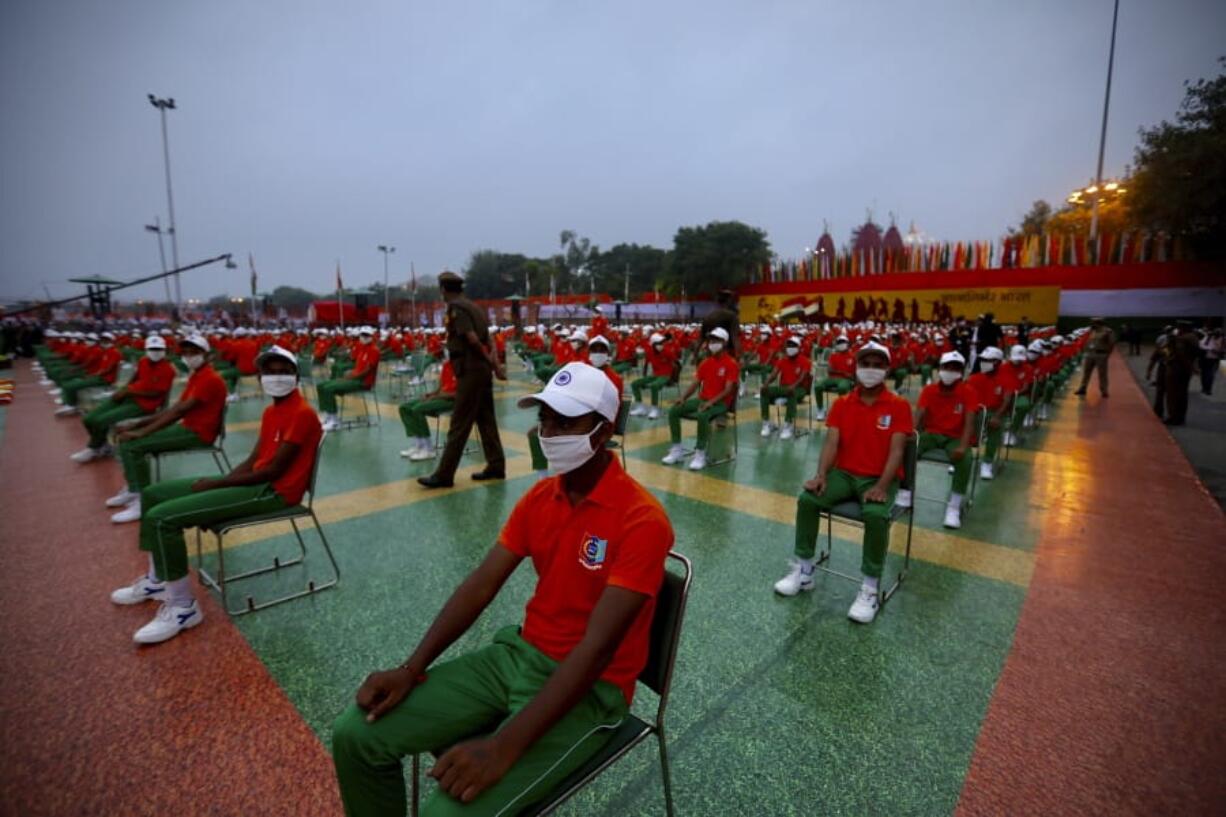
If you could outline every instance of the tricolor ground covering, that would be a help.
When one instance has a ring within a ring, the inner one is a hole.
[[[1226,665],[1221,591],[1213,581],[1226,565],[1226,523],[1119,364],[1114,364],[1112,399],[1062,397],[1053,418],[981,493],[959,532],[942,529],[940,505],[920,503],[910,578],[872,626],[854,626],[845,616],[856,587],[834,576],[821,577],[816,592],[785,600],[770,592],[791,554],[796,489],[815,467],[821,432],[791,443],[758,437],[755,400],[741,402],[739,460],[697,474],[658,464],[668,445],[663,421],[631,420],[628,470],[663,501],[696,574],[669,713],[675,794],[682,814],[1206,813],[1226,803],[1220,764],[1226,753]],[[129,636],[154,610],[113,607],[107,594],[142,571],[134,526],[111,526],[101,505],[121,484],[115,464],[75,465],[66,458],[84,439],[78,422],[52,419],[48,402],[23,365],[0,445],[0,634],[0,812],[7,814],[339,814],[326,745],[329,725],[369,670],[402,661],[449,593],[492,543],[502,521],[532,481],[523,435],[534,419],[513,404],[532,387],[520,374],[497,388],[510,479],[476,485],[461,471],[455,489],[428,494],[412,480],[430,469],[397,456],[405,440],[388,402],[381,427],[334,433],[325,445],[317,507],[342,567],[341,586],[319,596],[230,621],[203,590],[206,623],[166,644],[138,650]],[[663,811],[656,754],[645,747],[614,767],[562,811],[574,815],[649,815]],[[456,650],[484,643],[501,624],[519,620],[533,581],[526,564]],[[235,537],[226,559],[231,571],[290,550],[286,529],[271,527]],[[237,462],[253,444],[262,402],[252,398],[232,408],[227,449]],[[836,525],[836,563],[847,570],[858,565],[858,532]],[[922,465],[920,495],[943,494],[944,467]],[[209,471],[209,458],[192,455],[168,463],[167,476]],[[306,581],[307,570],[253,586],[253,591]]]

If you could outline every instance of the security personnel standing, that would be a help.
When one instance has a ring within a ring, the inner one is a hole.
[[[463,295],[463,278],[454,272],[446,271],[439,275],[440,289],[447,306],[445,317],[446,347],[457,378],[456,398],[446,445],[434,474],[417,479],[426,488],[452,487],[454,475],[472,427],[476,425],[481,438],[486,464],[485,470],[473,474],[474,480],[505,479],[505,458],[501,445],[495,414],[492,391],[492,375],[505,381],[506,375],[493,350],[487,320],[481,309]]]
[[[1176,323],[1175,333],[1169,341],[1170,355],[1167,362],[1165,392],[1168,415],[1165,424],[1173,426],[1185,425],[1188,402],[1188,390],[1200,353],[1198,338],[1190,322],[1182,319]]]
[[[1086,356],[1081,383],[1075,394],[1079,396],[1085,396],[1091,375],[1097,367],[1100,393],[1104,398],[1108,397],[1108,361],[1116,341],[1114,333],[1102,317],[1094,317],[1091,322],[1091,336],[1086,347]]]

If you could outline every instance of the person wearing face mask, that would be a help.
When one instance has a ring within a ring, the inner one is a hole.
[[[967,378],[967,384],[975,391],[979,404],[987,411],[984,456],[980,466],[980,479],[991,480],[995,477],[994,465],[1013,400],[1013,392],[1009,385],[1008,377],[1002,372],[1003,352],[994,345],[982,350],[978,357],[979,371]]]
[[[112,426],[123,421],[154,413],[165,404],[175,378],[174,366],[165,359],[166,341],[158,335],[150,335],[145,342],[145,356],[138,361],[136,372],[129,382],[83,417],[83,423],[89,435],[88,446],[70,457],[82,465],[113,453],[106,438]]]
[[[638,675],[646,664],[655,601],[674,536],[664,508],[605,450],[620,405],[617,393],[606,375],[575,361],[562,368],[539,393],[519,401],[522,408],[538,408],[540,437],[554,477],[536,482],[518,502],[484,560],[455,591],[405,662],[396,668],[370,674],[357,691],[356,700],[334,721],[331,746],[342,802],[349,815],[403,813],[406,794],[400,764],[403,757],[447,746],[427,774],[441,782],[421,813],[512,814],[529,807],[599,752],[628,711]],[[490,645],[436,664],[438,657],[467,632],[525,558],[531,561],[538,578],[521,626],[500,628]]]
[[[817,417],[819,421],[826,419],[825,394],[829,391],[841,396],[851,392],[855,375],[855,359],[849,350],[850,342],[846,335],[839,335],[835,341],[832,352],[827,361],[827,376],[814,384],[814,394],[817,404]]]
[[[971,476],[972,460],[968,453],[975,431],[975,418],[980,403],[975,389],[963,381],[966,361],[958,351],[951,351],[941,356],[937,373],[938,381],[925,387],[919,396],[914,424],[920,434],[918,442],[917,458],[934,449],[944,450],[953,464],[954,471],[944,519],[944,527],[957,528],[961,527],[961,507]],[[908,507],[913,500],[909,491],[899,491],[895,501],[902,507]]]
[[[780,440],[793,439],[794,427],[798,402],[808,391],[811,380],[811,362],[809,357],[801,353],[801,339],[795,335],[787,339],[784,346],[784,355],[774,360],[771,373],[764,381],[759,400],[763,423],[761,437],[769,437],[774,429],[769,413],[771,404],[778,399],[787,399],[784,425],[780,431]]]
[[[642,371],[643,376],[632,381],[630,385],[634,401],[630,416],[645,416],[653,420],[660,416],[659,405],[660,392],[663,387],[677,381],[681,370],[681,361],[679,355],[666,344],[664,335],[658,333],[652,333],[649,338],[649,345],[646,351]],[[644,402],[643,395],[644,388],[650,391],[652,407],[649,412]]]
[[[1010,426],[1005,433],[1003,441],[1006,446],[1013,447],[1020,444],[1020,436],[1024,427],[1027,427],[1027,418],[1032,408],[1031,394],[1034,375],[1026,347],[1017,344],[1010,348],[1009,362],[1002,367],[1002,375],[1007,378],[1008,384],[1013,390],[1013,397]]]
[[[690,470],[700,470],[706,466],[706,449],[710,435],[710,424],[712,420],[727,413],[734,403],[739,382],[739,369],[737,363],[725,349],[730,335],[723,327],[715,327],[707,337],[707,349],[709,353],[699,364],[695,379],[669,411],[668,418],[672,446],[661,462],[669,465],[677,463],[686,455],[681,443],[681,419],[695,419],[697,423],[697,437],[695,451],[688,465]],[[698,398],[691,397],[698,391]]]
[[[379,349],[373,342],[374,329],[364,326],[358,332],[358,343],[352,351],[352,367],[340,377],[318,383],[316,389],[324,430],[333,431],[340,428],[337,400],[338,395],[362,391],[368,391],[374,388],[380,357]]]
[[[115,344],[115,336],[110,332],[103,332],[100,336],[96,354],[91,357],[82,376],[63,381],[59,401],[63,405],[55,412],[56,416],[69,416],[77,413],[77,406],[80,393],[87,388],[106,388],[115,384],[122,361],[122,354]]]
[[[151,484],[151,470],[147,457],[155,454],[211,447],[220,432],[227,394],[226,384],[208,363],[209,343],[203,336],[196,334],[181,341],[179,345],[182,360],[190,372],[185,388],[174,404],[154,414],[139,418],[117,434],[118,454],[126,481],[124,489],[106,501],[106,508],[122,508],[111,516],[112,523],[123,523],[140,520],[141,514],[140,493]]]
[[[203,616],[191,590],[184,530],[231,519],[275,512],[299,503],[308,486],[322,432],[318,417],[297,388],[297,359],[293,353],[274,344],[256,359],[262,388],[273,401],[263,412],[257,444],[251,454],[228,474],[218,477],[172,479],[152,484],[141,492],[140,549],[149,554],[149,570],[134,582],[113,592],[110,599],[117,605],[136,605],[152,599],[161,604],[154,618],[132,636],[138,644],[160,643],[202,623]]]
[[[401,456],[415,462],[434,459],[435,453],[429,428],[429,418],[450,412],[454,409],[457,384],[453,366],[444,351],[444,360],[437,389],[417,399],[408,401],[399,406],[399,414],[406,433],[410,440],[410,447],[400,452]]]
[[[623,381],[621,377],[609,364],[609,343],[603,336],[596,336],[589,341],[587,355],[589,365],[603,372],[613,385],[618,395],[620,405],[620,397],[623,391]],[[534,428],[529,430],[527,435],[533,470],[543,476],[548,469],[548,461],[541,443],[538,430]]]
[[[856,352],[856,388],[833,403],[827,422],[828,429],[815,477],[805,483],[798,497],[794,554],[796,558],[788,575],[774,584],[775,592],[786,597],[814,589],[815,553],[821,513],[847,500],[858,499],[864,523],[861,588],[847,615],[861,624],[873,621],[879,608],[879,583],[889,542],[890,515],[898,480],[901,475],[906,439],[914,430],[910,405],[883,385],[891,363],[887,347],[870,341]]]

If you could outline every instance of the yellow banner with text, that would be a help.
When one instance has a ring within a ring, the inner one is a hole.
[[[1060,286],[1037,286],[1033,287],[1000,287],[897,290],[877,290],[794,293],[741,296],[740,301],[740,318],[742,322],[768,322],[779,319],[780,315],[817,321],[848,320],[854,322],[869,320],[897,322],[941,321],[963,316],[972,320],[981,313],[992,312],[997,323],[1013,325],[1025,317],[1036,324],[1055,324],[1059,312]]]

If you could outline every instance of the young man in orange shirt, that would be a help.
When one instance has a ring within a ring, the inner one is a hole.
[[[871,623],[879,607],[879,584],[887,551],[891,509],[903,463],[906,438],[913,432],[912,411],[906,400],[889,391],[884,384],[890,361],[887,348],[871,341],[856,352],[856,388],[833,403],[827,422],[828,429],[815,477],[805,483],[797,501],[795,557],[790,573],[774,585],[775,592],[789,597],[813,589],[814,560],[821,513],[851,498],[859,501],[864,522],[861,588],[847,615],[859,623]]]
[[[763,423],[761,437],[769,437],[775,428],[770,421],[770,404],[778,399],[786,399],[787,403],[784,425],[780,431],[780,440],[793,439],[798,400],[807,394],[811,381],[811,362],[809,357],[801,353],[802,340],[793,335],[787,339],[784,346],[784,355],[773,360],[771,374],[764,380],[760,395],[760,405]],[[777,380],[779,385],[773,385]]]
[[[538,394],[521,400],[519,406],[539,408],[540,437],[555,477],[539,481],[518,502],[486,558],[455,591],[408,659],[398,668],[371,674],[333,726],[332,749],[343,804],[350,817],[405,814],[406,800],[401,758],[448,746],[428,772],[440,785],[421,812],[424,816],[514,814],[530,806],[601,749],[627,713],[638,675],[646,663],[654,607],[674,533],[663,508],[645,489],[629,477],[604,446],[611,436],[620,401],[608,377],[584,363],[565,365]],[[492,645],[435,665],[437,658],[470,628],[523,560],[530,558],[539,577],[522,626],[501,628]]]
[[[827,361],[827,376],[814,384],[814,393],[817,403],[817,417],[819,421],[826,419],[825,396],[826,392],[833,392],[839,395],[847,394],[852,390],[855,374],[855,360],[849,351],[850,341],[846,335],[840,335],[835,341],[832,352]]]
[[[149,644],[165,641],[202,622],[202,615],[191,590],[184,530],[229,519],[273,512],[298,504],[309,485],[322,432],[318,418],[297,388],[297,359],[293,353],[274,345],[258,357],[261,387],[274,401],[263,413],[258,440],[252,454],[226,476],[178,479],[152,484],[141,495],[140,549],[149,553],[149,571],[128,586],[115,590],[111,597],[114,604],[131,605],[154,599],[162,603],[155,617],[133,635],[136,643]]]
[[[987,412],[984,455],[980,467],[979,479],[990,480],[994,479],[994,462],[1001,443],[1004,427],[1007,422],[1013,398],[1013,393],[1008,376],[1002,372],[1003,353],[998,347],[986,347],[978,356],[979,371],[970,376],[967,382],[975,391],[980,404]]]
[[[164,405],[175,380],[175,368],[166,358],[166,342],[160,335],[149,335],[144,344],[146,354],[138,360],[136,373],[129,382],[101,403],[82,419],[89,436],[87,447],[70,456],[74,461],[83,464],[114,453],[106,440],[111,427],[122,421],[154,413]]]
[[[373,341],[374,329],[365,325],[358,332],[359,343],[352,351],[353,364],[351,369],[341,377],[318,383],[317,392],[320,411],[323,415],[323,428],[327,431],[340,429],[337,400],[337,395],[373,389],[380,360],[380,353]]]
[[[663,334],[652,333],[649,338],[649,345],[646,351],[643,366],[643,376],[632,381],[630,385],[634,401],[630,416],[646,416],[650,419],[659,419],[659,399],[661,388],[676,381],[681,369],[680,358],[666,343]],[[644,404],[643,389],[650,389],[652,407],[649,412]]]
[[[399,414],[410,443],[409,448],[401,451],[400,455],[414,462],[429,460],[436,456],[429,429],[429,418],[451,411],[454,407],[458,382],[450,359],[445,359],[440,374],[438,388],[418,399],[407,401],[399,406]]]
[[[139,520],[141,516],[140,493],[152,483],[148,455],[211,447],[220,432],[227,395],[227,385],[208,363],[209,343],[203,336],[196,334],[181,341],[179,346],[183,360],[190,372],[185,388],[175,404],[155,414],[137,420],[117,434],[118,452],[126,479],[125,489],[106,501],[106,508],[123,508],[111,516],[112,523],[123,523]]]
[[[697,471],[706,466],[706,449],[710,434],[710,421],[727,413],[734,403],[739,382],[739,369],[737,363],[727,351],[728,333],[723,327],[715,327],[707,337],[707,349],[709,353],[699,364],[694,381],[670,410],[668,417],[672,446],[662,462],[670,465],[678,462],[686,455],[681,443],[681,419],[692,418],[697,420],[697,437],[695,451],[688,465],[689,469]]]
[[[943,449],[953,464],[954,471],[944,519],[944,527],[959,528],[961,524],[961,507],[969,482],[973,463],[968,453],[975,431],[975,418],[980,404],[976,391],[963,381],[965,360],[959,351],[951,351],[940,356],[937,381],[923,388],[918,401],[915,424],[919,434],[917,457],[921,457],[930,450]],[[900,491],[896,499],[899,505],[907,508],[913,500],[908,491]]]

